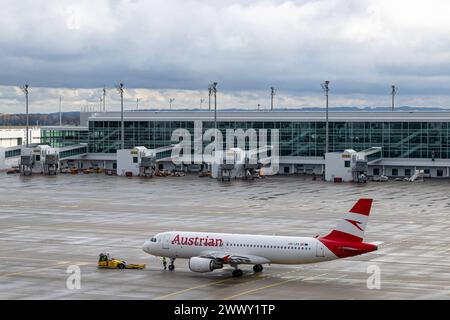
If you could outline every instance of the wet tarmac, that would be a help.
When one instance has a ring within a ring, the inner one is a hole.
[[[220,183],[212,179],[193,176],[145,179],[137,178],[111,177],[99,174],[22,177],[0,173],[0,299],[321,299],[450,299],[450,184],[446,181],[369,183],[364,185],[327,183],[302,176],[272,177],[255,181],[236,181]],[[206,274],[190,273],[186,260],[177,260],[175,272],[162,270],[161,259],[147,255],[140,249],[144,241],[159,232],[174,230],[313,236],[326,234],[359,197],[371,197],[375,200],[365,237],[365,241],[384,241],[381,250],[363,256],[318,264],[293,266],[271,265],[261,274],[256,275],[247,267],[242,278],[232,278],[230,268]],[[96,264],[100,252],[107,252],[130,263],[147,263],[145,270],[98,270]],[[78,265],[81,271],[81,289],[67,289],[67,267]],[[367,285],[373,275],[370,271],[380,269],[380,289],[369,289]]]

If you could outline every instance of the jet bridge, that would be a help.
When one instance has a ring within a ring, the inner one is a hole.
[[[381,161],[383,156],[381,147],[374,147],[358,152],[358,158],[362,159],[366,161],[368,165],[373,165]]]
[[[267,156],[268,151],[271,150],[271,147],[264,147],[245,151],[239,148],[232,148],[228,150],[215,152],[212,158],[211,169],[211,176],[220,180],[231,180],[231,178],[239,178],[247,180],[260,176],[260,169],[272,162],[272,158]],[[265,155],[265,159],[261,157]]]
[[[133,176],[152,177],[155,173],[158,162],[170,160],[173,147],[172,145],[155,149],[148,149],[145,147],[136,147],[132,149],[117,150],[117,174],[120,176]]]
[[[56,174],[59,165],[58,150],[47,145],[37,145],[37,146],[26,148],[25,146],[22,150],[20,167],[22,175],[30,175],[34,173],[47,174],[52,175]]]
[[[141,159],[139,167],[139,176],[146,177],[151,177],[154,175],[156,168],[156,157],[153,155],[145,155],[147,156],[142,156]]]
[[[359,152],[349,149],[342,152],[334,152],[326,153],[325,158],[325,179],[328,181],[351,182],[349,181],[358,182],[367,182],[367,178],[368,166],[376,164],[382,160],[382,147],[373,147]]]
[[[57,148],[58,153],[60,162],[61,161],[65,161],[69,160],[78,159],[81,157],[87,156],[88,152],[88,148],[87,144],[76,144],[78,145],[73,145],[60,148]]]
[[[22,146],[13,146],[15,147],[1,148],[0,149],[0,170],[5,170],[10,169],[15,167],[19,167],[21,154]]]
[[[22,146],[20,156],[20,171],[22,175],[30,175],[34,173],[49,175],[56,175],[61,167],[61,161],[67,161],[71,159],[78,159],[83,156],[87,155],[87,144],[81,144],[79,145],[74,145],[61,148],[53,148],[47,145],[35,145],[27,148]]]

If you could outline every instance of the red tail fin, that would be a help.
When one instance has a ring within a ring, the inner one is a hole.
[[[362,242],[364,234],[371,208],[373,200],[371,199],[360,199],[353,207],[349,212],[345,214],[343,219],[340,221],[336,227],[331,233],[321,239],[333,241],[356,242]]]

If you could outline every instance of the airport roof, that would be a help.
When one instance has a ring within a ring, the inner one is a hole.
[[[365,121],[385,121],[389,122],[394,121],[429,122],[450,122],[450,112],[370,112],[364,111],[362,112],[329,112],[329,117],[330,121],[356,122]],[[325,120],[325,112],[281,111],[217,111],[217,121],[323,121]],[[214,111],[158,111],[132,112],[128,111],[123,114],[126,121],[158,120],[170,120],[191,121],[195,120],[214,121]],[[121,116],[120,112],[106,112],[104,113],[92,113],[83,117],[92,121],[98,120],[101,121],[119,121]]]

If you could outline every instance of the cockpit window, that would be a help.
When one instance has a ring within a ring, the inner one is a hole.
[[[157,242],[157,239],[153,237],[153,238],[150,239],[150,242]]]

